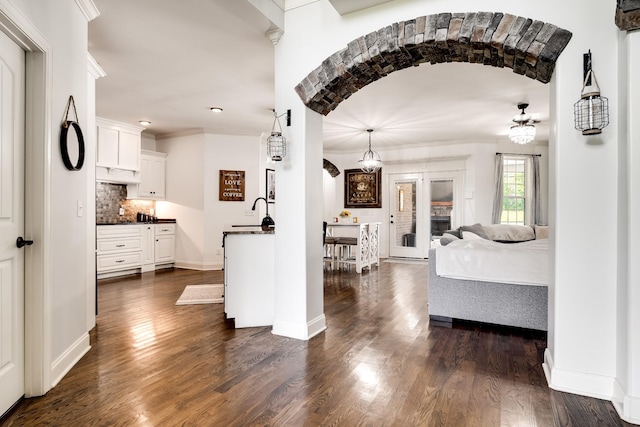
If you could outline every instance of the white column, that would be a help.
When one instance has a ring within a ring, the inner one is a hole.
[[[619,261],[620,277],[618,281],[617,336],[617,371],[613,402],[622,419],[640,425],[640,310],[640,266],[637,261],[640,257],[640,195],[640,125],[637,119],[640,108],[640,58],[637,53],[640,52],[640,31],[620,33],[619,64],[619,85],[620,105],[619,160],[621,186],[620,190],[622,199],[619,205],[618,217],[620,244],[620,254]]]
[[[280,115],[290,108],[292,125],[287,128],[285,120],[281,119],[283,134],[287,139],[287,154],[283,161],[276,163],[277,200],[278,210],[275,235],[275,316],[273,327],[274,334],[300,339],[308,339],[321,332],[326,328],[323,306],[322,238],[322,117],[304,106],[293,90],[294,85],[286,82],[280,85],[284,79],[276,77],[276,111]]]

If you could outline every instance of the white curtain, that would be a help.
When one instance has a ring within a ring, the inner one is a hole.
[[[497,152],[495,160],[494,188],[495,189],[494,196],[492,218],[492,224],[499,224],[501,220],[503,201],[503,175],[504,155]]]
[[[540,178],[540,155],[533,155],[532,158],[533,171],[532,172],[532,185],[533,189],[532,200],[533,212],[532,225],[540,224],[541,219],[541,204],[540,185],[541,187]]]

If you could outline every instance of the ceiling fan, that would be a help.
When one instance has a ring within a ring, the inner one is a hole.
[[[509,139],[515,143],[523,145],[531,142],[534,140],[536,133],[535,123],[539,123],[539,120],[533,120],[529,114],[526,114],[525,109],[530,105],[527,103],[518,103],[517,108],[522,111],[520,114],[514,117],[512,121],[516,124],[509,129]]]

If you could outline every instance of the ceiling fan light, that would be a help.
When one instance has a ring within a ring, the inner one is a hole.
[[[534,125],[525,123],[520,123],[511,127],[509,133],[509,138],[512,142],[523,145],[531,142],[534,140],[536,133],[536,129]]]

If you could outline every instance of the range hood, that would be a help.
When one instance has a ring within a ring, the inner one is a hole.
[[[140,172],[129,170],[114,168],[109,168],[97,166],[96,169],[96,181],[101,182],[120,184],[140,184]]]

